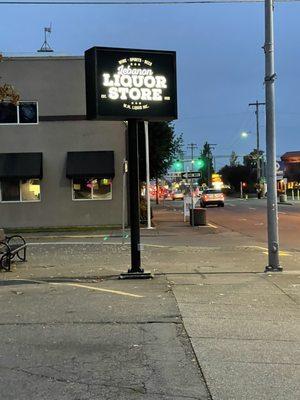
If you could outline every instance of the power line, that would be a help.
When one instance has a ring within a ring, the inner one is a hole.
[[[93,0],[81,1],[70,1],[60,0],[56,1],[48,0],[43,1],[41,0],[27,0],[23,1],[17,0],[16,1],[12,0],[2,1],[0,0],[0,4],[7,5],[101,5],[105,6],[114,5],[134,5],[138,6],[145,5],[188,5],[211,4],[218,4],[251,3],[264,3],[264,0],[181,0],[167,1],[163,0],[151,1],[114,1],[116,0],[110,1]],[[283,3],[300,2],[300,0],[275,0],[276,3]]]

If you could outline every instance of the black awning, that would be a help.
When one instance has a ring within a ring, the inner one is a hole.
[[[41,179],[43,174],[42,165],[42,153],[2,153],[0,156],[0,179],[37,179]]]
[[[114,163],[114,151],[87,151],[85,152],[68,152],[67,157],[67,167],[66,174],[67,178],[82,178],[87,177],[94,178],[92,177],[105,178],[114,178],[115,174]]]

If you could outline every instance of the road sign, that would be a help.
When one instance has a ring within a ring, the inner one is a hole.
[[[196,172],[191,171],[189,172],[187,172],[181,173],[181,177],[184,179],[198,179],[202,177],[202,173],[200,172],[194,171]]]

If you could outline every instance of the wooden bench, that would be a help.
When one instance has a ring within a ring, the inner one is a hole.
[[[23,237],[19,235],[6,236],[3,229],[0,229],[0,268],[10,272],[11,262],[16,255],[19,260],[26,262],[26,247],[27,245]]]

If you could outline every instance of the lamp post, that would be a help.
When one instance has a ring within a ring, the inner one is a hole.
[[[266,109],[266,142],[267,164],[267,210],[268,232],[268,264],[265,270],[273,272],[282,271],[279,260],[279,244],[278,221],[277,189],[276,184],[276,146],[275,123],[275,79],[276,77],[274,63],[274,24],[273,20],[274,12],[274,5],[273,0],[265,0],[265,42],[264,46],[265,58],[265,87]]]
[[[262,198],[261,197],[260,183],[262,174],[261,171],[261,159],[260,154],[259,137],[259,133],[258,122],[259,124],[258,118],[258,114],[256,114],[257,116],[257,127],[256,136],[257,140],[256,145],[256,159],[257,179],[258,190],[257,194],[258,198]],[[246,138],[250,135],[253,134],[249,131],[245,131],[241,132],[241,138]],[[261,105],[266,103],[257,103],[259,102],[253,104],[257,104],[257,108],[260,104]]]
[[[255,109],[256,121],[256,131],[257,143],[256,147],[257,155],[257,183],[260,184],[261,172],[260,154],[259,156],[260,149],[260,145],[259,130],[259,106],[261,106],[265,105],[265,103],[256,101],[255,103],[249,103],[249,106],[255,106],[256,110]]]

